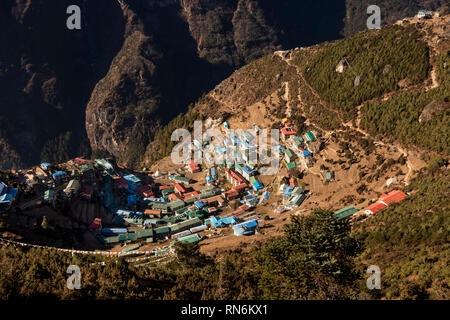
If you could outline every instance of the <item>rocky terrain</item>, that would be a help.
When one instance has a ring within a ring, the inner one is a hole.
[[[37,0],[7,0],[0,3],[0,40],[2,44],[0,51],[0,167],[5,168],[30,166],[41,160],[63,161],[77,154],[89,155],[92,149],[122,157],[124,163],[134,163],[140,160],[138,155],[153,138],[154,132],[206,92],[233,72],[236,68],[278,49],[309,45],[339,38],[344,30],[348,34],[361,30],[366,12],[356,8],[352,1],[309,1],[305,2],[289,1],[238,0],[223,2],[211,0],[157,1],[125,0],[73,1],[63,0],[51,5]],[[442,1],[398,1],[383,14],[387,21],[395,20],[420,8],[436,9]],[[82,11],[82,30],[68,30],[65,26],[67,17],[66,8],[72,4],[78,4]]]

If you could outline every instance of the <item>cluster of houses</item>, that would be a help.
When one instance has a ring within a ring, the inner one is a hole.
[[[109,161],[105,159],[88,160],[81,158],[72,159],[67,167],[57,166],[66,170],[54,169],[50,163],[42,163],[39,168],[43,174],[39,175],[39,180],[47,187],[42,196],[44,203],[55,205],[56,201],[79,198],[89,201],[100,201],[112,216],[111,223],[104,227],[101,218],[95,217],[88,227],[106,247],[121,244],[135,243],[131,248],[137,248],[141,242],[149,243],[166,240],[194,243],[206,238],[204,231],[231,227],[236,236],[253,235],[256,231],[260,220],[258,215],[253,210],[257,205],[268,199],[271,191],[259,180],[258,163],[252,160],[250,156],[255,138],[251,132],[247,131],[238,136],[229,136],[221,143],[216,142],[209,146],[219,153],[228,153],[230,148],[235,155],[234,159],[227,158],[217,164],[209,167],[193,162],[189,163],[186,168],[193,174],[207,170],[206,179],[202,190],[195,190],[192,185],[194,181],[188,177],[178,174],[172,174],[160,184],[156,181],[158,174],[134,173],[117,168]],[[298,185],[292,169],[303,166],[309,168],[313,163],[313,154],[320,150],[320,141],[316,132],[309,131],[299,136],[297,131],[287,119],[283,119],[283,126],[281,130],[284,145],[277,145],[278,155],[283,157],[288,173],[280,186],[279,192],[283,199],[283,206],[279,212],[298,207],[307,199],[308,193]],[[407,195],[397,190],[381,196],[378,201],[363,210],[368,214],[374,214],[392,204],[400,201]],[[9,208],[17,193],[17,189],[7,187],[5,183],[0,183],[0,210]],[[361,210],[353,207],[347,207],[333,213],[337,220],[349,217]],[[226,190],[219,186],[219,170],[229,183],[230,187]],[[205,145],[199,141],[194,139],[192,147],[198,149]],[[220,214],[228,204],[232,209],[232,213]],[[229,126],[225,122],[224,127],[228,130]]]
[[[280,153],[284,151],[284,158],[287,169],[290,170],[303,165],[306,169],[313,165],[313,153],[319,151],[320,145],[316,138],[317,134],[310,131],[306,132],[302,136],[298,136],[296,131],[291,128],[291,122],[285,122],[282,131],[283,140],[285,141],[287,147],[280,146]],[[306,149],[313,149],[313,152],[310,151]]]
[[[197,242],[203,239],[200,235],[204,230],[227,227],[238,223],[249,232],[237,232],[236,235],[246,235],[253,234],[256,229],[255,222],[247,224],[250,220],[257,220],[256,214],[249,211],[270,195],[255,177],[256,171],[244,166],[237,165],[224,168],[225,174],[233,186],[230,190],[224,190],[217,186],[219,172],[217,167],[213,166],[208,169],[205,187],[201,190],[195,190],[190,186],[193,181],[187,177],[179,175],[172,175],[168,177],[172,184],[166,185],[128,173],[119,175],[110,164],[103,161],[100,166],[104,168],[102,193],[104,206],[109,209],[112,214],[112,228],[101,228],[101,220],[88,228],[96,232],[96,237],[107,246],[112,246],[116,244],[143,241],[147,243],[171,239],[184,242]],[[218,212],[231,200],[237,200],[241,204],[234,212],[223,217],[219,217]],[[202,170],[200,165],[191,163],[188,167],[190,171],[194,173]]]

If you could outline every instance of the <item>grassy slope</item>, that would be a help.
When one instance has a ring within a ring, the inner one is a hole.
[[[448,267],[450,260],[450,218],[449,214],[450,208],[448,201],[450,186],[450,176],[448,171],[416,178],[406,191],[412,191],[412,195],[397,205],[391,206],[373,217],[358,224],[354,232],[365,242],[365,250],[359,258],[361,265],[366,267],[373,264],[380,266],[382,273],[382,290],[377,297],[392,299],[422,299],[426,298],[435,299],[448,299],[450,292],[450,271]]]

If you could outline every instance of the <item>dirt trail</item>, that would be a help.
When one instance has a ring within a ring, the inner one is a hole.
[[[361,109],[363,104],[357,106],[357,117],[355,122],[356,126],[351,121],[344,123],[341,116],[325,102],[311,85],[307,82],[298,66],[292,63],[292,54],[287,59],[280,51],[275,53],[284,60],[287,64],[296,68],[298,74],[302,81],[311,91],[325,108],[338,114],[344,127],[351,130],[356,131],[360,133],[367,138],[373,139],[373,137],[367,132],[361,128],[361,124],[362,114]],[[374,142],[374,144],[381,146],[388,147],[388,148],[393,146],[398,149],[407,160],[408,171],[405,180],[406,185],[409,185],[414,169],[412,162],[408,158],[409,154],[408,150],[402,147],[397,143],[387,144],[380,140]],[[433,68],[431,72],[432,85],[428,86],[431,88],[438,86],[437,78],[435,68]],[[395,94],[399,94],[399,91],[395,91],[383,95],[381,99],[386,100]],[[402,92],[417,89],[423,86],[421,85],[417,85],[400,91]],[[332,131],[325,131],[326,135],[331,135]],[[337,130],[333,132],[345,131],[342,128]],[[369,101],[375,101],[381,98],[376,98]]]
[[[283,98],[286,102],[287,109],[286,112],[286,116],[289,118],[291,115],[291,102],[289,98],[290,97],[290,93],[289,82],[284,82],[285,89],[285,93]]]
[[[285,62],[290,66],[294,67],[295,68],[300,79],[303,84],[307,86],[307,87],[318,100],[323,107],[336,114],[341,120],[342,121],[341,115],[335,110],[325,101],[322,98],[314,88],[308,83],[304,77],[303,73],[297,65],[292,62],[292,58],[293,59],[291,54],[289,54],[289,58],[285,58],[287,57],[281,52],[278,51],[274,53],[276,54]],[[302,98],[298,100],[302,101]]]

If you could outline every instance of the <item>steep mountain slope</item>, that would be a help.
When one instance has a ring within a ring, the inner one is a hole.
[[[166,2],[150,1],[120,1],[127,21],[124,46],[114,60],[106,77],[99,82],[92,94],[86,112],[86,127],[91,146],[95,150],[101,150],[118,157],[121,163],[131,165],[141,163],[147,144],[151,142],[156,132],[177,114],[186,111],[188,105],[231,73],[233,69],[291,43],[303,44],[312,42],[317,33],[311,34],[307,32],[283,36],[283,30],[289,27],[285,23],[292,23],[292,19],[284,21],[287,10],[271,14],[274,4],[265,1],[239,0],[226,2],[209,1],[170,1]],[[335,38],[340,36],[331,23],[321,29],[320,34],[315,40]],[[295,30],[301,27],[305,30],[313,29],[319,22],[308,24],[313,21],[309,19],[289,26]],[[282,4],[289,9],[300,9],[291,1],[286,1]],[[304,8],[313,10],[318,4],[307,3]],[[338,7],[333,5],[326,12],[329,16]],[[331,21],[339,24],[336,18]]]
[[[325,131],[347,128],[361,132],[365,135],[382,136],[389,141],[396,140],[406,145],[412,143],[419,147],[448,154],[449,119],[448,115],[449,87],[449,32],[448,27],[449,15],[424,22],[410,19],[400,24],[386,27],[379,31],[368,31],[340,40],[311,47],[276,53],[253,62],[234,73],[198,102],[193,110],[206,117],[220,118],[251,125],[247,121],[250,106],[260,102],[263,106],[261,116],[274,122],[290,113],[294,119],[304,116],[309,123]],[[427,117],[428,121],[418,120],[432,105],[440,106]],[[273,104],[270,97],[275,94],[281,97],[280,103]]]
[[[194,101],[237,68],[277,49],[308,45],[339,38],[346,27],[347,34],[364,28],[365,8],[356,9],[351,0],[329,1],[304,1],[234,0],[225,2],[213,0],[169,0],[165,1],[121,0],[65,0],[54,3],[32,0],[4,0],[0,5],[0,83],[1,87],[0,108],[0,166],[4,168],[27,166],[42,160],[61,161],[78,154],[89,154],[90,146],[119,156],[119,150],[134,149],[122,157],[125,162],[138,162],[137,150],[143,150],[156,132],[160,124],[164,124]],[[442,1],[432,0],[410,6],[411,1],[401,0],[383,14],[383,21],[390,21],[411,13],[418,7],[433,9]],[[66,9],[71,4],[80,5],[82,12],[82,31],[70,31],[65,27]],[[144,40],[132,50],[126,47],[135,36],[138,31]],[[106,112],[112,123],[97,124],[94,120]],[[126,63],[113,59],[119,52],[122,57],[126,55],[131,60]],[[140,78],[131,75],[134,69],[146,76],[146,81],[140,82]],[[142,69],[150,62],[156,68],[150,72]],[[95,85],[108,74],[98,87],[106,92],[93,91]],[[85,136],[85,116],[87,120],[89,140]],[[348,27],[355,19],[359,21],[356,27]],[[127,87],[131,93],[118,93]],[[128,85],[120,87],[126,77]],[[114,83],[111,78],[123,79]],[[137,61],[145,61],[138,68]],[[88,113],[85,108],[90,100]]]
[[[91,91],[94,85],[104,74],[111,60],[121,46],[123,29],[120,8],[116,2],[104,1],[55,1],[52,5],[39,1],[15,1],[7,0],[0,3],[0,87],[0,121],[2,146],[6,147],[6,155],[1,147],[0,167],[21,166],[39,161],[41,150],[56,143],[53,139],[72,133],[70,140],[60,148],[68,147],[71,154],[79,152],[78,147],[85,136],[84,129],[84,111]],[[72,4],[79,4],[83,9],[83,29],[71,31],[66,28],[66,8]],[[112,26],[109,21],[117,21]]]

